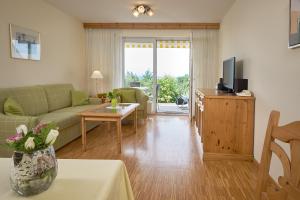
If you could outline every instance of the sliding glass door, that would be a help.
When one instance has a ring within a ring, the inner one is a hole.
[[[155,70],[156,60],[153,55],[156,55],[156,42],[152,39],[143,39],[131,38],[127,38],[123,40],[124,53],[123,54],[123,63],[124,85],[126,87],[130,87],[139,88],[143,90],[149,96],[150,104],[149,104],[151,112],[156,112],[155,108],[156,106],[155,101],[156,103],[156,90],[154,89],[156,82],[155,84],[156,77],[153,75],[157,73],[153,70]]]
[[[144,90],[150,98],[149,106],[151,106],[151,112],[168,113],[172,113],[189,114],[189,93],[190,87],[189,80],[190,82],[189,75],[190,67],[189,63],[190,59],[190,53],[189,49],[190,45],[189,41],[185,40],[160,40],[153,38],[125,38],[123,41],[124,52],[123,61],[124,87],[135,87]]]
[[[158,89],[157,94],[157,112],[168,113],[174,113],[189,114],[189,93],[190,81],[189,77],[190,71],[190,42],[186,40],[158,40],[157,43],[157,85]]]

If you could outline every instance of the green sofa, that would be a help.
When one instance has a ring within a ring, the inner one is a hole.
[[[9,135],[15,134],[17,125],[24,124],[30,129],[37,125],[40,122],[46,123],[49,122],[54,122],[58,125],[60,134],[54,145],[55,149],[61,148],[61,147],[75,139],[81,135],[81,129],[79,112],[89,109],[95,108],[101,101],[97,98],[91,98],[89,101],[89,105],[79,106],[72,107],[71,91],[75,88],[70,84],[55,84],[51,85],[42,85],[25,87],[9,88],[0,89],[0,138],[3,142],[0,142],[2,144]],[[17,101],[22,107],[26,116],[17,116],[5,115],[3,109],[4,102],[9,97],[10,97]],[[0,157],[7,157],[12,155],[12,151],[11,151],[2,145],[0,147]],[[89,123],[87,127],[89,131],[100,123]]]
[[[146,119],[147,117],[147,102],[149,99],[149,98],[145,93],[143,90],[136,88],[117,88],[119,89],[114,89],[113,92],[119,94],[121,98],[121,103],[139,103],[140,105],[138,108],[138,119]],[[129,116],[129,120],[130,118],[132,116]]]

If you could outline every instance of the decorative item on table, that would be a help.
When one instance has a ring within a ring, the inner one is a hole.
[[[42,192],[48,189],[57,175],[57,168],[58,170],[57,162],[53,145],[55,141],[59,134],[58,129],[56,125],[52,123],[48,124],[44,124],[40,123],[36,127],[29,131],[25,125],[21,125],[16,128],[17,132],[16,134],[6,139],[6,143],[10,148],[14,149],[14,153],[12,157],[11,167],[10,182],[11,188],[21,196],[28,196],[37,194]]]
[[[109,92],[107,95],[107,96],[111,102],[111,106],[115,108],[116,108],[118,102],[118,98],[121,96],[117,93],[113,92]]]
[[[101,101],[101,103],[105,103],[107,98],[107,94],[105,93],[98,93],[97,96]]]

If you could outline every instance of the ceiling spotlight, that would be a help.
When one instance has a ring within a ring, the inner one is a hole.
[[[145,7],[142,5],[141,5],[137,7],[138,12],[141,14],[143,14],[145,11]]]
[[[142,14],[144,15],[153,16],[154,14],[153,10],[147,5],[140,5],[136,6],[132,11],[132,14],[136,17],[137,17]]]
[[[133,8],[132,13],[134,17],[138,17],[139,15],[139,14],[138,10],[134,9]]]
[[[147,13],[148,16],[153,16],[154,14],[154,12],[150,9]]]

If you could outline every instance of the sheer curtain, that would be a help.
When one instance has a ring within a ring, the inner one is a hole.
[[[96,93],[95,79],[91,79],[90,77],[94,69],[95,70],[100,70],[102,73],[104,78],[96,81],[98,81],[98,92],[107,92],[111,90],[122,86],[122,36],[120,30],[112,30],[90,29],[86,29],[86,49],[87,61],[88,87],[90,95],[95,95]]]
[[[193,96],[192,107],[194,104],[194,93],[197,88],[215,88],[218,81],[219,69],[219,30],[194,30],[191,35],[192,45],[192,53],[193,75],[193,90],[192,92]]]

